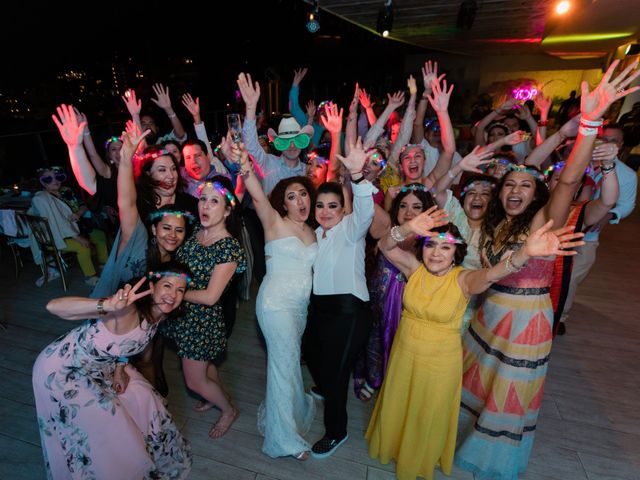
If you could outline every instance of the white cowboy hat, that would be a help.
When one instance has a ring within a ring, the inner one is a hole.
[[[268,131],[268,137],[272,142],[276,136],[277,137],[285,139],[292,138],[302,133],[313,137],[314,130],[313,127],[309,125],[305,125],[302,129],[294,117],[285,117],[280,122],[278,129],[278,135],[271,127]]]

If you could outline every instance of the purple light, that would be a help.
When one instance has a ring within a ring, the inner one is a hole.
[[[538,93],[538,89],[531,87],[523,87],[521,88],[517,88],[512,91],[513,98],[517,100],[525,101],[530,100],[536,97]]]

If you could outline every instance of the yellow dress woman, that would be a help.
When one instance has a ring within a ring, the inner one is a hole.
[[[389,235],[381,240],[379,245],[386,257],[408,277],[403,299],[403,313],[391,352],[387,372],[366,435],[369,446],[369,455],[385,464],[394,458],[396,462],[396,475],[399,480],[414,479],[418,476],[431,480],[437,464],[446,475],[451,473],[455,447],[461,392],[462,366],[462,350],[460,332],[462,318],[470,296],[484,291],[493,283],[523,268],[529,258],[534,256],[569,255],[574,253],[559,249],[583,244],[571,241],[582,234],[561,235],[568,229],[550,232],[550,222],[529,237],[525,246],[490,269],[466,270],[459,266],[466,255],[466,245],[455,225],[442,222],[443,213],[434,207],[399,227],[395,227]],[[424,247],[415,255],[396,247],[397,243],[412,234],[425,236]]]

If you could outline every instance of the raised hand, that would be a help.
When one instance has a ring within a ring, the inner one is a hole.
[[[133,89],[129,89],[121,97],[129,113],[133,117],[139,115],[141,110],[141,101],[136,98],[136,94]]]
[[[138,300],[152,293],[151,289],[138,293],[138,291],[145,281],[145,276],[132,287],[130,284],[126,284],[124,288],[120,289],[113,295],[104,301],[104,310],[107,312],[115,312],[124,309]]]
[[[478,173],[480,174],[484,172],[478,168],[481,166],[490,163],[493,155],[493,151],[487,150],[483,150],[482,146],[476,146],[469,154],[461,159],[459,163],[460,166],[464,171]]]
[[[358,83],[356,83],[354,95],[349,107],[349,117],[354,118],[357,116],[357,111],[359,103],[359,95],[360,91]]]
[[[568,226],[552,231],[553,220],[549,220],[545,225],[529,235],[524,246],[525,253],[530,257],[544,257],[553,255],[562,256],[571,256],[576,254],[577,252],[573,250],[566,250],[576,247],[584,245],[584,241],[580,240],[584,235],[584,233],[573,233],[574,227]]]
[[[315,116],[316,110],[316,106],[314,101],[313,100],[309,100],[306,106],[307,118],[312,118]]]
[[[448,224],[446,217],[447,215],[445,211],[440,209],[435,205],[419,215],[415,217],[405,224],[413,234],[424,237],[429,236],[436,236],[439,235],[431,230],[434,228]]]
[[[633,72],[637,68],[639,60],[637,59],[615,78],[611,80],[613,73],[620,60],[615,60],[610,66],[598,85],[593,91],[589,92],[589,87],[587,82],[583,81],[581,85],[581,114],[583,119],[588,120],[599,120],[605,113],[611,104],[635,91],[640,90],[640,86],[625,88],[640,74],[640,70]]]
[[[200,117],[200,110],[199,99],[197,96],[194,102],[191,94],[187,93],[182,96],[182,103],[185,107],[191,114],[194,117]]]
[[[327,130],[333,134],[339,134],[342,128],[343,109],[341,108],[338,112],[338,107],[334,102],[330,105],[325,105],[325,111],[323,116],[321,116],[321,123]]]
[[[388,100],[388,105],[394,109],[394,110],[402,106],[404,102],[404,92],[400,91],[397,92],[393,94],[387,94]]]
[[[519,143],[521,143],[530,139],[531,135],[530,133],[520,130],[518,130],[508,135],[503,138],[504,144],[513,146]]]
[[[242,164],[248,161],[248,153],[245,146],[242,142],[237,143],[233,141],[232,137],[230,132],[228,132],[226,137],[222,137],[220,146],[226,158],[231,161],[238,164]]]
[[[532,118],[532,115],[530,110],[527,105],[523,105],[515,112],[516,117],[524,121],[526,121],[531,118]]]
[[[562,126],[559,131],[560,135],[561,135],[565,138],[572,138],[577,136],[580,122],[580,116],[576,115]]]
[[[80,123],[84,123],[83,122],[88,126],[88,120],[86,115],[81,112],[75,107],[73,107],[73,110],[76,115],[77,118]]]
[[[416,80],[413,76],[411,74],[407,81],[407,84],[411,95],[413,95],[417,94],[417,87]]]
[[[447,112],[450,98],[452,92],[454,88],[453,83],[447,91],[447,81],[445,78],[442,82],[442,88],[439,81],[434,81],[432,84],[432,93],[426,96],[429,102],[437,113],[442,113]]]
[[[597,162],[603,162],[606,164],[610,164],[617,157],[618,151],[618,146],[613,143],[606,143],[598,146],[594,148],[592,155],[593,160]]]
[[[244,101],[247,106],[251,106],[255,107],[257,105],[260,95],[260,87],[258,82],[252,85],[252,80],[250,74],[240,73],[238,77],[237,83]]]
[[[375,150],[372,150],[367,153],[362,146],[362,140],[359,136],[356,142],[357,143],[349,145],[349,154],[346,158],[336,153],[336,158],[343,164],[352,175],[355,174],[361,173],[364,167]]]
[[[496,113],[499,115],[506,115],[518,102],[517,100],[513,98],[509,98],[496,109]]]
[[[440,76],[442,77],[438,77],[438,63],[428,60],[422,68],[421,70],[423,79],[424,88],[427,93],[431,93],[431,84],[434,80],[439,82],[444,77],[444,73]]]
[[[83,133],[86,126],[86,121],[79,123],[75,112],[72,106],[68,106],[63,104],[56,108],[58,117],[53,113],[52,118],[58,129],[63,139],[68,146],[75,146],[82,143]]]
[[[294,70],[293,86],[298,86],[304,78],[308,72],[308,68],[300,68],[302,69]]]
[[[127,122],[127,129],[122,134],[121,139],[123,144],[121,150],[121,159],[131,159],[138,148],[140,143],[150,132],[149,128],[141,134],[137,126],[134,122]]]
[[[370,96],[366,91],[364,88],[359,90],[359,101],[363,108],[366,109],[372,108],[375,103],[372,103],[371,100]]]
[[[164,86],[159,83],[155,83],[152,87],[156,97],[151,99],[156,105],[164,110],[171,110],[171,102],[169,94],[169,88]]]
[[[542,91],[538,91],[540,92],[534,97],[534,103],[540,114],[541,119],[546,120],[552,104],[551,98],[545,97]]]

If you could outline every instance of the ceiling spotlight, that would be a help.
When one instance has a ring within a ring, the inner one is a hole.
[[[378,33],[384,37],[388,37],[392,28],[393,16],[393,9],[392,0],[385,0],[384,4],[381,8],[378,15],[376,28]]]
[[[318,21],[319,5],[319,1],[315,0],[313,8],[308,15],[308,19],[306,25],[307,30],[311,33],[316,33],[320,29],[320,25]]]
[[[460,6],[457,18],[457,27],[462,30],[470,30],[472,26],[475,19],[477,9],[477,5],[476,0],[463,0]]]
[[[571,2],[567,0],[562,0],[557,3],[555,7],[555,12],[559,15],[563,15],[569,11],[571,7]]]

